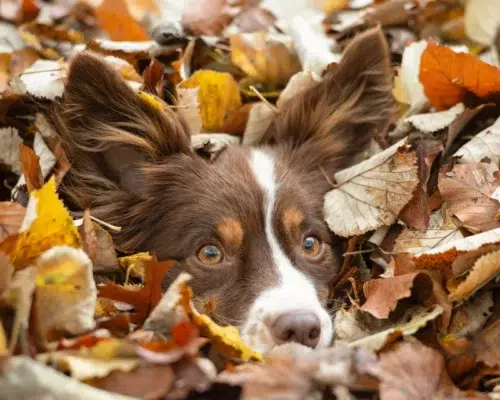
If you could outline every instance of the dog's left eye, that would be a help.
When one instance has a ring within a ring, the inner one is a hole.
[[[302,253],[305,255],[314,257],[321,253],[322,246],[320,242],[316,237],[312,236],[308,236],[303,240],[302,247]]]
[[[214,245],[205,245],[199,250],[198,254],[198,258],[203,264],[212,265],[219,264],[223,258],[223,254],[221,250],[218,246]]]

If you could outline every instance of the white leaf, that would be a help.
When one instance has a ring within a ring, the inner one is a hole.
[[[200,112],[199,103],[198,99],[199,87],[193,88],[183,88],[179,86],[177,87],[178,101],[178,108],[177,112],[184,117],[187,122],[190,129],[190,134],[193,135],[199,134],[201,130],[203,124]]]
[[[209,145],[219,147],[226,145],[235,144],[239,144],[240,140],[238,136],[228,134],[220,133],[204,133],[191,136],[191,144],[194,149],[200,149],[205,146]]]
[[[11,82],[11,88],[18,94],[24,95],[27,94],[34,96],[34,97],[45,98],[52,100],[63,95],[64,85],[63,81],[64,75],[63,66],[56,61],[46,60],[39,59],[22,73],[19,77],[14,78]]]
[[[444,219],[443,216],[443,210],[441,209],[430,215],[430,220],[428,229],[424,232],[422,232],[416,229],[405,229],[398,237],[395,243],[394,252],[407,252],[415,254],[420,254],[439,246],[455,240],[462,239],[463,235],[457,227],[453,223],[450,218]]]
[[[385,225],[390,225],[396,221],[400,211],[411,199],[418,182],[416,159],[414,152],[403,152],[398,149],[406,143],[404,139],[384,151],[357,165],[336,173],[334,177],[338,186],[325,195],[324,208],[325,219],[332,231],[341,236],[346,237],[361,234]]]
[[[267,104],[263,102],[260,102],[255,104],[251,107],[243,136],[243,145],[253,145],[258,143],[274,120],[276,116],[276,112]]]
[[[100,39],[96,40],[96,42],[101,49],[107,51],[120,51],[128,54],[139,53],[145,53],[149,54],[156,49],[160,47],[155,41],[115,41]]]
[[[467,0],[466,5],[465,14],[464,18],[466,34],[472,39],[484,45],[491,45],[500,21],[500,9],[498,2],[489,0]]]
[[[281,93],[276,103],[279,108],[283,106],[286,102],[292,99],[300,93],[308,89],[316,84],[322,80],[321,76],[317,74],[312,71],[302,71],[293,75],[288,82],[285,88]]]
[[[10,166],[13,172],[19,175],[22,174],[20,163],[19,147],[23,142],[16,129],[12,127],[5,128],[0,128],[0,163]]]
[[[424,133],[431,133],[436,132],[447,127],[456,120],[459,115],[466,109],[463,103],[459,103],[448,110],[439,112],[431,113],[419,114],[408,117],[404,121],[413,125],[415,128]]]
[[[401,80],[407,91],[408,97],[412,106],[416,106],[419,104],[427,102],[427,98],[424,93],[423,85],[420,83],[419,74],[422,55],[427,46],[428,42],[423,40],[411,44],[404,49],[400,71]]]
[[[486,157],[488,157],[498,168],[500,164],[500,117],[493,125],[487,128],[475,136],[458,150],[454,155],[461,157],[459,161],[461,163],[478,163]]]

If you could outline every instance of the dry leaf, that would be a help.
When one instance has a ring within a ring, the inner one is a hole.
[[[80,238],[71,218],[55,191],[55,182],[53,177],[40,189],[31,193],[24,220],[14,247],[9,255],[12,263],[18,268],[22,268],[32,263],[41,254],[54,246],[61,245],[80,247]]]
[[[478,360],[482,361],[487,365],[491,367],[500,367],[500,320],[496,320],[495,322],[488,327],[479,335],[478,339],[474,342],[474,346],[477,352]]]
[[[383,319],[388,318],[390,313],[395,310],[399,300],[415,295],[421,303],[426,300],[432,295],[432,280],[428,274],[421,272],[417,272],[384,279],[371,279],[363,285],[363,291],[367,301],[360,307],[360,310],[367,312],[379,319]]]
[[[20,146],[23,142],[21,138],[18,133],[18,130],[12,127],[8,127],[4,128],[0,128],[0,163],[9,166],[13,172],[19,175],[22,173],[20,162],[20,156],[19,152]]]
[[[20,154],[21,166],[23,171],[23,175],[25,179],[28,191],[29,194],[34,190],[40,189],[43,185],[43,181],[42,172],[40,166],[40,160],[36,153],[27,146],[21,145],[20,148]]]
[[[240,68],[250,77],[255,81],[267,84],[272,87],[280,85],[285,85],[293,75],[301,69],[300,63],[293,49],[291,41],[286,35],[272,35],[266,32],[265,31],[235,35],[230,37],[231,51],[231,59],[234,64]]]
[[[26,213],[26,209],[19,204],[14,202],[0,202],[0,243],[4,241],[8,237],[14,235],[18,233]]]
[[[416,129],[424,133],[432,133],[446,128],[452,124],[464,111],[465,107],[463,103],[460,103],[445,111],[431,113],[419,114],[408,117],[403,121],[411,124]]]
[[[242,105],[238,86],[234,79],[230,74],[207,70],[200,70],[179,85],[183,88],[195,88],[199,87],[198,98],[203,125],[203,129],[210,132],[215,132],[221,129],[224,125],[228,111],[229,112],[237,109]]]
[[[463,53],[457,53],[445,46],[440,46],[430,42],[422,55],[419,78],[424,87],[424,91],[433,106],[439,110],[443,110],[463,101],[468,91],[481,98],[486,98],[492,94],[500,91],[500,69],[492,66],[469,54]]]
[[[192,1],[192,0],[183,4],[182,25],[187,28],[193,35],[218,35],[231,22],[233,13],[238,10],[233,10],[227,0],[200,0]]]
[[[177,104],[178,109],[177,112],[184,117],[190,129],[190,135],[195,135],[200,134],[203,123],[200,111],[200,107],[198,99],[199,97],[199,87],[193,88],[183,88],[179,86],[177,88],[178,101]]]
[[[476,261],[470,272],[462,283],[461,283],[450,293],[449,297],[450,301],[460,301],[470,297],[478,290],[495,277],[500,271],[500,251],[497,251],[484,255]]]
[[[449,325],[448,334],[452,334],[457,338],[474,335],[482,329],[492,314],[493,300],[493,296],[492,292],[485,292],[480,295],[474,297],[468,302],[457,309],[454,313]]]
[[[425,104],[428,100],[424,92],[424,88],[419,79],[419,74],[421,62],[421,58],[423,53],[427,47],[427,41],[421,39],[421,41],[413,43],[406,47],[405,47],[402,58],[402,62],[400,70],[401,84],[405,88],[407,93],[406,95],[412,107],[419,108],[421,104]]]
[[[57,97],[63,96],[64,86],[63,80],[65,76],[63,65],[56,61],[46,60],[40,59],[36,61],[20,75],[11,81],[11,86],[15,93],[23,95],[31,95],[38,98],[53,100]]]
[[[97,296],[97,292],[92,273],[92,262],[83,250],[65,246],[55,246],[41,255],[37,260],[36,265],[37,274],[36,279],[36,296],[34,304],[38,338],[39,342],[42,346],[48,342],[60,338],[65,334],[80,334],[93,328],[95,324],[93,316]]]
[[[149,39],[149,37],[145,30],[141,27],[129,13],[126,1],[124,0],[103,0],[101,4],[95,10],[96,19],[99,25],[108,35],[111,40],[118,41],[145,41]]]
[[[500,165],[500,117],[494,124],[476,135],[459,149],[454,155],[454,156],[460,157],[459,163],[478,163],[487,158],[493,162],[498,168]]]
[[[481,163],[476,164],[459,164],[454,166],[451,172],[441,172],[439,178],[439,188],[442,199],[448,203],[448,212],[460,220],[463,224],[463,226],[473,232],[482,232],[500,227],[500,223],[495,218],[500,208],[500,204],[497,200],[490,198],[496,187],[495,178],[493,174],[495,169],[491,164]]]
[[[450,242],[463,238],[463,236],[459,229],[453,222],[451,218],[447,216],[443,209],[441,209],[430,215],[430,220],[428,228],[423,232],[416,229],[406,229],[397,237],[393,252],[400,253],[407,252],[415,254],[420,254]]]
[[[325,219],[332,231],[341,236],[346,237],[361,234],[385,225],[389,225],[395,222],[400,211],[411,199],[418,182],[418,169],[416,165],[416,157],[414,152],[409,152],[404,145],[404,140],[369,159],[345,170],[336,173],[334,177],[337,183],[336,188],[325,195],[324,209]]]
[[[415,343],[399,343],[390,350],[381,354],[380,359],[381,367],[380,382],[380,394],[382,400],[398,400],[403,398],[408,400],[445,398],[447,399],[458,398],[458,390],[454,385],[447,373],[444,358],[439,352],[416,341]]]
[[[464,22],[465,21],[466,35],[475,41],[487,46],[491,45],[496,34],[500,19],[500,11],[498,7],[495,7],[495,4],[488,0],[470,0],[466,2]]]

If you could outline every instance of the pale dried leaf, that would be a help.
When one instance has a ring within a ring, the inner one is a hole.
[[[275,111],[267,104],[263,102],[259,102],[254,104],[250,110],[248,117],[248,119],[243,136],[243,145],[251,145],[259,143],[265,133],[274,120],[276,115]]]
[[[431,113],[419,114],[408,117],[404,120],[406,123],[410,123],[414,128],[424,133],[431,133],[436,132],[449,126],[465,109],[464,103],[460,103],[445,111]]]
[[[22,173],[20,162],[19,147],[23,142],[22,138],[18,135],[18,130],[12,127],[8,127],[4,128],[0,128],[0,163],[9,166],[15,174],[21,175]]]
[[[430,215],[430,221],[428,229],[424,232],[416,229],[405,229],[397,238],[393,251],[397,253],[403,252],[407,252],[415,254],[420,254],[447,243],[460,239],[464,237],[458,228],[449,217],[443,218],[443,208]]]
[[[235,144],[239,144],[240,140],[238,136],[220,133],[213,133],[209,134],[199,134],[191,136],[191,144],[194,150],[198,150],[202,149],[209,153],[217,154],[219,152],[228,145]]]
[[[310,88],[322,80],[321,76],[311,71],[302,71],[293,75],[288,82],[284,90],[281,92],[276,104],[280,109],[286,102],[293,99],[300,93]]]
[[[449,297],[450,301],[460,301],[468,298],[474,294],[478,290],[494,278],[500,271],[500,252],[498,249],[497,251],[487,254],[479,258],[475,263],[470,272],[463,282],[454,290],[450,293]]]
[[[190,129],[190,134],[195,135],[200,133],[203,123],[200,112],[199,102],[198,99],[199,87],[193,88],[183,88],[178,85],[177,88],[178,100],[177,104],[178,108],[177,112],[184,117],[187,122]]]
[[[478,360],[483,362],[487,365],[491,367],[500,367],[500,319],[499,319],[482,331],[478,338],[474,343],[474,348],[475,346],[477,352]]]
[[[500,10],[497,4],[488,0],[469,0],[466,2],[465,15],[465,27],[467,35],[472,39],[484,45],[489,45],[493,42],[500,20]]]
[[[424,89],[419,79],[419,75],[421,59],[422,55],[428,44],[426,40],[421,40],[421,41],[413,43],[406,47],[403,53],[400,71],[400,76],[403,84],[405,85],[410,103],[412,107],[416,107],[420,104],[425,104],[428,100],[424,93]]]
[[[27,94],[35,97],[53,100],[57,97],[62,96],[64,89],[64,84],[63,80],[65,76],[63,65],[56,61],[39,59],[11,82],[11,86],[16,93],[24,95]]]
[[[495,123],[476,135],[459,149],[454,155],[455,156],[460,157],[459,162],[462,163],[478,163],[487,157],[489,159],[495,164],[497,168],[500,166],[500,117]]]
[[[335,174],[337,187],[325,195],[324,209],[325,219],[332,231],[341,236],[346,237],[364,233],[384,225],[390,225],[395,222],[401,209],[409,202],[418,183],[418,171],[415,153],[405,151],[404,140],[363,162]]]
[[[462,337],[476,334],[481,329],[482,329],[492,314],[492,308],[494,304],[492,292],[485,292],[480,295],[473,298],[468,302],[457,309],[451,319],[448,330],[448,334],[452,334],[456,337]]]
[[[500,203],[490,197],[496,188],[497,184],[494,176],[495,169],[492,164],[481,163],[476,164],[459,164],[454,166],[452,172],[441,172],[439,178],[439,187],[440,193],[444,201],[448,203],[448,212],[456,217],[462,222],[464,227],[475,233],[482,232],[500,227],[500,223],[495,218],[500,208]]]
[[[0,243],[8,237],[8,236],[17,234],[21,226],[23,220],[26,213],[26,209],[19,204],[14,202],[0,202]]]

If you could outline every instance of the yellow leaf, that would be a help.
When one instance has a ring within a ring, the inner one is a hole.
[[[201,336],[209,338],[213,343],[216,349],[225,355],[238,358],[244,361],[252,360],[259,361],[263,360],[262,354],[248,347],[242,340],[237,328],[233,326],[222,327],[217,324],[209,317],[198,313],[193,306],[191,302],[192,294],[192,290],[185,283],[181,283],[180,288],[181,299],[180,303],[195,325],[199,328]]]
[[[153,108],[157,109],[158,110],[163,110],[164,106],[164,103],[154,96],[146,92],[141,91],[140,93],[139,91],[139,97],[147,104]]]
[[[126,276],[126,282],[128,282],[128,277],[131,276],[142,278],[143,282],[145,280],[145,276],[146,264],[154,260],[153,256],[146,252],[143,252],[119,258],[119,264],[122,269],[125,270]]]
[[[55,181],[53,177],[39,190],[35,190],[31,194],[25,217],[15,244],[9,255],[11,261],[17,269],[23,268],[33,263],[37,257],[47,250],[55,246],[62,245],[74,247],[81,247],[81,242],[80,237],[71,217],[56,193]]]
[[[227,116],[229,112],[237,109],[242,105],[238,86],[235,80],[230,74],[207,70],[199,70],[187,80],[181,82],[180,86],[184,88],[194,88],[199,87],[198,98],[203,125],[204,130],[213,132],[218,131],[223,127]]]
[[[2,321],[0,318],[0,356],[4,356],[7,355],[8,350],[7,343],[7,337],[5,333],[5,331],[3,327]]]

